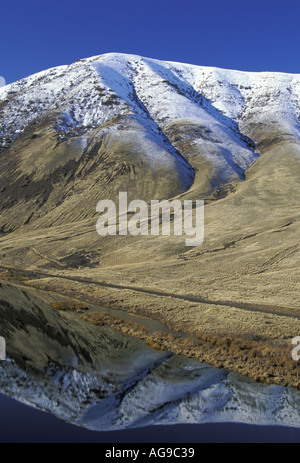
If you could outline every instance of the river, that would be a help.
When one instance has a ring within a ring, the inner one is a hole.
[[[0,335],[6,338],[8,352],[7,361],[0,362],[0,378],[1,442],[35,441],[68,442],[160,442],[176,443],[216,442],[289,441],[300,442],[300,393],[296,389],[281,386],[260,384],[224,369],[219,370],[194,360],[151,349],[141,341],[105,326],[95,326],[80,319],[76,314],[60,313],[51,309],[50,303],[57,299],[55,295],[3,282],[0,286]]]

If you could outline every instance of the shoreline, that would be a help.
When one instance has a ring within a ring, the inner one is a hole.
[[[63,285],[52,277],[45,278],[34,278],[28,279],[28,273],[35,273],[30,271],[23,271],[23,278],[18,279],[13,275],[16,281],[25,286],[57,294],[65,299],[69,297],[89,305],[101,307],[100,311],[93,310],[78,312],[78,316],[86,322],[106,326],[141,340],[147,345],[155,349],[163,350],[208,364],[218,369],[225,369],[242,375],[257,382],[268,384],[272,384],[300,389],[299,368],[298,363],[291,358],[291,344],[269,339],[261,339],[256,335],[243,336],[231,333],[225,334],[208,333],[178,322],[170,317],[167,309],[165,319],[159,311],[151,314],[145,308],[137,306],[134,296],[129,294],[124,301],[123,293],[114,289],[103,293],[92,293],[87,284],[82,287],[72,287],[72,281],[66,276],[62,277],[68,281],[69,285]],[[166,329],[148,330],[147,321],[151,322],[155,321],[160,323]],[[7,275],[7,280],[13,281],[12,275]],[[150,304],[155,304],[158,302],[152,299]],[[131,300],[133,306],[128,308]],[[113,313],[105,313],[106,309]]]

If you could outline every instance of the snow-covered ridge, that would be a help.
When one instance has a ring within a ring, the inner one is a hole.
[[[163,119],[173,119],[177,117],[201,117],[210,119],[209,113],[215,108],[237,123],[247,106],[246,99],[268,99],[268,104],[279,114],[289,115],[291,119],[299,113],[300,87],[300,75],[265,72],[250,72],[227,70],[216,68],[161,61],[127,54],[111,53],[77,61],[69,66],[61,66],[37,73],[0,89],[0,102],[18,94],[18,100],[25,106],[20,107],[17,116],[32,106],[40,111],[59,107],[68,91],[74,88],[66,103],[75,103],[74,123],[81,123],[86,126],[92,122],[103,123],[103,115],[92,105],[98,102],[101,95],[101,105],[105,106],[110,98],[117,98],[125,104],[132,105],[136,95],[148,103],[153,112],[157,112],[158,118],[165,112]],[[80,113],[80,102],[85,104],[87,97],[89,101],[84,113]],[[93,111],[88,119],[86,112],[91,106]],[[203,100],[207,100],[211,103],[210,110]],[[204,110],[198,107],[197,102],[204,106]],[[264,107],[264,112],[269,114],[268,108]],[[139,104],[134,108],[137,112]],[[63,97],[58,101],[57,96]],[[35,101],[31,102],[32,95]],[[167,103],[172,101],[173,105]]]
[[[264,72],[260,73],[236,71],[169,62],[125,54],[110,53],[96,57],[80,60],[68,66],[62,66],[41,72],[4,87],[0,88],[0,148],[5,149],[32,123],[37,123],[45,116],[50,117],[52,128],[64,137],[80,136],[86,132],[120,116],[132,116],[154,137],[161,143],[165,143],[164,132],[175,122],[182,121],[199,125],[209,131],[214,142],[221,146],[221,156],[226,158],[228,150],[232,153],[232,165],[236,172],[243,171],[253,163],[256,157],[244,131],[245,122],[266,123],[278,124],[287,132],[299,138],[300,93],[300,75]],[[205,151],[209,160],[211,156],[209,147],[201,138],[193,142]]]

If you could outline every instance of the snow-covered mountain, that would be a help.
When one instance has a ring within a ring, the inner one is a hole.
[[[45,114],[56,114],[52,125],[67,136],[83,133],[87,129],[96,128],[121,115],[134,115],[156,137],[172,123],[183,120],[206,125],[210,127],[215,136],[234,144],[241,135],[239,129],[244,119],[260,122],[275,120],[285,125],[299,135],[300,87],[300,76],[275,73],[255,73],[236,71],[161,61],[132,55],[111,53],[79,61],[67,66],[63,66],[44,71],[7,86],[0,91],[2,147],[7,147],[30,123],[38,121]],[[242,149],[236,159],[243,169],[251,163]]]
[[[3,174],[0,178],[6,228],[12,229],[44,217],[40,224],[47,226],[53,222],[60,223],[63,217],[69,221],[90,216],[96,203],[89,198],[115,197],[120,190],[128,191],[133,198],[154,199],[166,199],[185,192],[193,185],[197,189],[198,199],[207,197],[218,187],[228,182],[242,180],[246,169],[257,159],[263,139],[263,127],[271,125],[290,136],[299,137],[300,77],[295,75],[268,73],[251,73],[160,61],[133,55],[112,53],[77,61],[69,66],[57,67],[34,75],[0,89],[0,140]],[[27,198],[25,210],[18,194],[21,185]],[[46,183],[57,183],[55,190],[44,187]],[[59,217],[50,217],[49,212],[55,207]],[[73,191],[66,195],[65,191],[71,183]],[[80,197],[85,190],[85,206]],[[80,186],[75,183],[80,178]]]
[[[57,67],[34,75],[0,89],[0,143],[2,155],[1,197],[4,213],[2,230],[14,229],[25,223],[30,224],[41,218],[41,226],[90,217],[98,200],[107,197],[115,198],[120,190],[128,191],[130,197],[143,199],[170,198],[186,191],[193,185],[197,188],[198,199],[207,197],[218,187],[228,182],[243,179],[244,171],[256,161],[262,139],[261,130],[268,123],[293,136],[299,137],[300,76],[269,73],[249,73],[160,61],[132,55],[112,53],[78,61],[68,66]],[[44,188],[46,184],[56,183],[55,189]],[[55,219],[49,212],[55,208],[57,213]],[[21,204],[26,192],[26,204]],[[80,186],[75,183],[80,177]]]

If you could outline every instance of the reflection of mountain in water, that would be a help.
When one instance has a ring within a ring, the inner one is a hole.
[[[80,320],[73,314],[68,313],[63,315],[52,310],[49,305],[55,296],[46,293],[2,283],[0,290],[0,334],[6,337],[9,361],[0,363],[0,391],[9,396],[47,411],[66,421],[96,430],[112,430],[156,424],[192,423],[223,421],[233,421],[262,424],[282,424],[299,426],[300,395],[297,391],[287,388],[257,384],[238,375],[215,369],[203,364],[152,350],[139,341],[105,327],[96,327]]]

